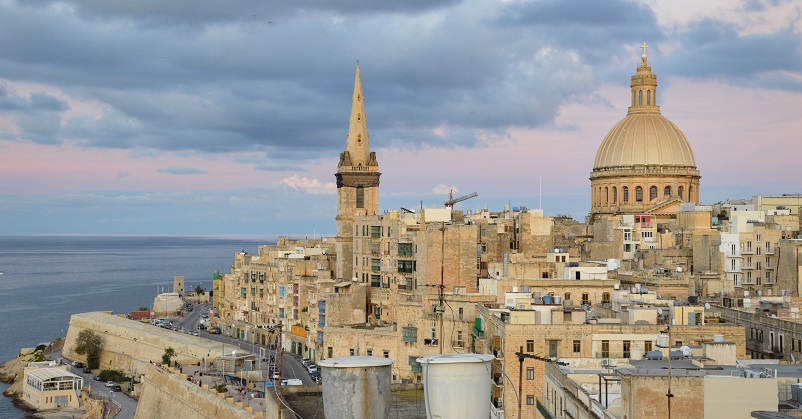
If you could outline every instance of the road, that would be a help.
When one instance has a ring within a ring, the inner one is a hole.
[[[281,378],[296,378],[301,380],[304,385],[310,385],[314,384],[313,380],[308,372],[301,362],[300,357],[295,356],[285,351],[282,356]],[[201,337],[238,347],[259,356],[260,352],[260,348],[264,349],[266,354],[266,359],[270,359],[271,355],[277,360],[276,351],[260,345],[242,341],[232,337],[214,334],[210,334],[206,331],[200,330]],[[188,313],[183,317],[176,318],[173,322],[174,325],[190,330],[197,330],[197,326],[201,318],[201,313],[207,313],[212,306],[209,302],[204,304],[194,304],[194,310]],[[264,376],[268,378],[268,367],[267,363],[260,362],[260,368],[264,371]]]
[[[114,400],[120,405],[121,411],[115,417],[115,419],[133,419],[137,408],[137,403],[133,398],[129,397],[125,391],[121,392],[112,392],[110,388],[107,388],[103,382],[93,380],[94,375],[91,373],[83,373],[83,369],[75,368],[70,364],[67,370],[84,378],[84,387],[88,389],[93,398],[97,399]],[[54,360],[61,358],[61,351],[51,353],[51,358]],[[73,361],[66,358],[62,358],[66,361],[71,363]],[[127,390],[122,384],[124,390]]]

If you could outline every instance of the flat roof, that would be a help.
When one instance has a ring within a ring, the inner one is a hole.
[[[68,378],[72,379],[77,378],[82,380],[82,377],[70,372],[63,369],[57,368],[37,368],[39,369],[32,370],[28,372],[28,375],[37,379],[41,381],[47,381],[58,378]]]

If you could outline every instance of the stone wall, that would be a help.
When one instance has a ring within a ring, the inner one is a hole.
[[[159,362],[167,347],[173,348],[177,354],[173,359],[182,364],[196,363],[202,359],[213,360],[222,355],[224,347],[222,343],[149,325],[103,312],[92,312],[72,315],[62,354],[69,359],[86,361],[85,355],[78,355],[74,350],[79,333],[83,330],[91,330],[101,335],[103,344],[100,356],[100,365],[102,369],[110,368],[114,369],[142,371],[149,361]]]
[[[160,418],[158,417],[225,419],[252,418],[262,417],[262,415],[251,413],[228,401],[212,391],[194,385],[182,377],[152,365],[148,365],[143,380],[143,388],[138,405],[135,418],[140,419]]]

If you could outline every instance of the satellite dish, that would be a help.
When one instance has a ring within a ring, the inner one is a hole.
[[[706,310],[709,310],[711,307],[709,303],[705,303],[704,306]]]

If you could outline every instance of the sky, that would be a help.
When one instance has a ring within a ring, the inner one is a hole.
[[[336,190],[334,174],[346,139],[356,63],[360,65],[370,142],[381,168],[380,210],[442,206],[452,188],[458,194],[479,193],[455,208],[502,210],[505,204],[543,209],[546,215],[569,215],[582,221],[590,208],[589,176],[598,146],[608,131],[627,113],[630,78],[640,61],[642,42],[648,43],[648,60],[658,78],[660,110],[689,138],[701,175],[701,201],[710,203],[762,194],[802,193],[802,144],[802,3],[791,0],[677,0],[673,1],[515,0],[297,0],[292,2],[180,0],[107,1],[0,0],[0,235],[21,234],[291,235],[308,237],[335,234]]]

